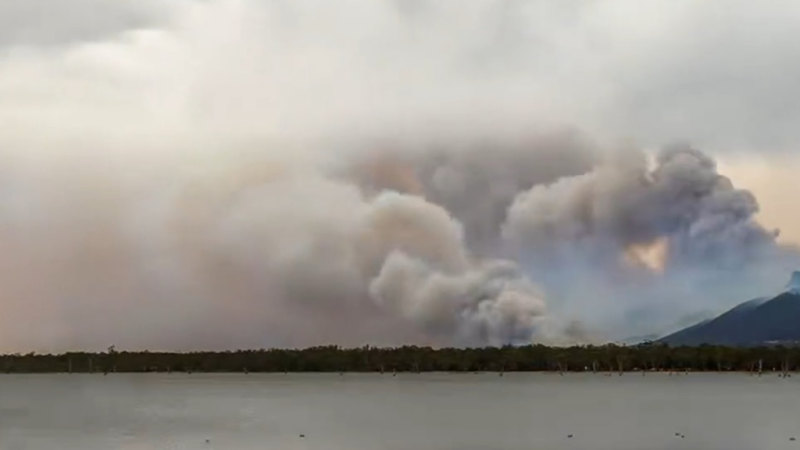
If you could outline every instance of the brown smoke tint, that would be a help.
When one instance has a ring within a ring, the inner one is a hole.
[[[718,171],[711,155],[730,147],[787,146],[796,138],[797,111],[786,99],[799,78],[790,63],[797,48],[793,16],[761,7],[757,16],[739,5],[726,21],[716,20],[719,8],[628,3],[536,2],[356,2],[345,7],[333,2],[226,0],[68,2],[44,18],[38,1],[0,2],[0,129],[0,351],[126,348],[185,349],[277,346],[395,344],[465,345],[602,340],[667,330],[676,322],[778,289],[797,262],[797,251],[777,244],[773,232],[756,222],[757,200]],[[649,151],[677,136],[686,136],[710,154],[685,146]],[[729,41],[728,22],[751,30]],[[627,135],[642,144],[617,145],[614,140]],[[741,78],[722,84],[732,66]]]

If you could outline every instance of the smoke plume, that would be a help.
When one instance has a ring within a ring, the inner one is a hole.
[[[232,0],[101,3],[115,12],[112,19],[87,27],[80,21],[101,2],[83,0],[61,14],[41,15],[40,8],[17,2],[0,3],[0,97],[0,299],[0,351],[126,348],[178,350],[276,346],[395,344],[464,345],[588,342],[663,331],[687,318],[776,289],[798,262],[798,250],[781,245],[757,220],[757,199],[720,173],[711,155],[682,144],[656,153],[614,139],[636,132],[648,148],[687,128],[703,144],[712,125],[730,131],[738,116],[702,113],[706,127],[669,122],[665,129],[637,125],[636,103],[670,104],[671,91],[662,99],[642,96],[662,65],[636,71],[642,54],[656,53],[636,46],[679,35],[672,26],[635,40],[630,35],[642,31],[611,13],[583,14],[588,6],[493,1],[448,4],[435,2],[366,2],[354,8],[301,2]],[[769,124],[766,136],[745,136],[730,142],[785,142],[785,127]],[[654,18],[642,11],[637,20],[682,23],[682,11],[666,8]],[[606,93],[618,84],[634,86],[629,92]],[[597,57],[604,47],[620,50],[611,57]]]
[[[590,257],[618,257],[625,249],[651,245],[666,239],[665,264],[698,264],[722,268],[731,268],[750,263],[762,253],[771,250],[776,233],[768,231],[755,221],[758,204],[750,192],[734,188],[731,181],[717,172],[715,163],[706,155],[688,146],[673,146],[662,151],[657,155],[654,169],[649,169],[642,153],[625,154],[582,175],[562,178],[555,183],[539,185],[519,194],[511,205],[503,233],[516,249],[535,258],[547,258],[551,264],[564,251],[580,251]]]
[[[556,183],[537,185],[518,195],[509,209],[502,233],[507,247],[525,267],[540,276],[550,288],[580,305],[571,313],[587,319],[584,308],[597,315],[598,311],[589,307],[600,295],[613,299],[604,312],[622,318],[621,323],[645,323],[639,332],[652,334],[659,317],[679,321],[682,312],[726,304],[724,299],[755,297],[774,290],[778,284],[776,274],[786,273],[798,262],[797,251],[776,244],[777,230],[768,230],[756,221],[757,201],[750,192],[736,188],[729,179],[718,173],[715,162],[707,155],[687,145],[673,145],[659,152],[651,162],[642,151],[623,150],[584,174],[559,179]]]

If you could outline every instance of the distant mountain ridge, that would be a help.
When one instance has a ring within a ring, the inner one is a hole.
[[[794,294],[800,294],[800,271],[794,271],[787,287],[787,291]]]
[[[796,271],[792,275],[785,292],[771,299],[759,298],[741,304],[713,319],[703,321],[657,340],[660,342],[675,346],[683,345],[692,346],[707,344],[733,346],[750,346],[783,344],[794,345],[800,344],[800,272]]]

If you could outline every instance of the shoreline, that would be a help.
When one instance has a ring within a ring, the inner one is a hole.
[[[800,347],[762,347],[754,348],[711,346],[689,347],[673,347],[657,344],[644,344],[636,346],[604,345],[600,346],[552,347],[539,345],[473,348],[437,348],[408,346],[392,348],[342,348],[334,346],[299,349],[276,349],[188,352],[117,351],[112,347],[105,353],[75,352],[56,354],[26,354],[0,355],[0,373],[145,373],[149,372],[218,373],[425,373],[434,372],[457,373],[509,373],[513,372],[631,374],[666,373],[777,373],[786,376],[800,368]]]

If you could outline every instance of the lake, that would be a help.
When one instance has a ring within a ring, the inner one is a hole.
[[[215,449],[426,450],[606,449],[611,450],[675,449],[800,449],[800,424],[800,377],[782,379],[773,374],[757,377],[741,374],[639,375],[521,373],[435,374],[148,374],[0,375],[0,450],[80,449],[85,450]]]

